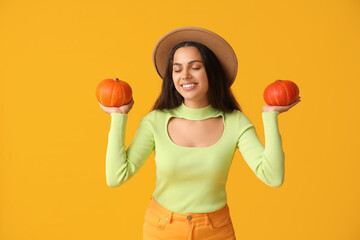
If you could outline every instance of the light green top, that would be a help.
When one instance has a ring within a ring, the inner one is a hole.
[[[230,166],[236,149],[238,148],[244,159],[259,179],[271,187],[278,187],[282,185],[284,177],[284,156],[281,136],[278,129],[277,117],[280,112],[263,112],[262,116],[264,125],[265,147],[261,143],[251,122],[242,112],[235,110],[231,113],[224,113],[209,105],[203,108],[196,109],[188,108],[183,104],[173,110],[154,110],[141,119],[139,127],[130,146],[126,150],[125,141],[125,132],[128,114],[111,113],[111,125],[108,140],[108,145],[106,159],[106,174],[107,184],[112,187],[119,186],[131,178],[143,165],[151,153],[155,150],[156,176],[156,187],[153,194],[154,199],[165,208],[178,213],[200,213],[216,211],[225,205],[227,201],[225,187]],[[171,141],[167,131],[167,125],[170,118],[175,117],[193,120],[200,120],[218,116],[222,116],[224,127],[223,135],[217,143],[208,147],[185,147],[177,145]]]

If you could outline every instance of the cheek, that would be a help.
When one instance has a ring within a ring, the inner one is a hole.
[[[178,77],[179,79],[178,75],[179,74],[173,73],[172,74],[172,78],[174,83],[178,82]]]
[[[173,84],[175,85],[176,88],[178,82],[176,76],[174,75],[172,76],[173,80]]]
[[[203,75],[202,77],[202,81],[205,86],[208,87],[209,84],[208,79],[206,75]]]
[[[175,79],[177,78],[174,78],[176,76],[173,76],[173,82],[174,86],[177,91],[179,91],[180,86],[179,85],[177,80]]]
[[[206,86],[206,90],[204,91],[208,92],[209,90],[209,86],[207,82]]]

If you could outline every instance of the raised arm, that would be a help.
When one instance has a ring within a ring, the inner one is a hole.
[[[134,137],[129,147],[126,150],[125,142],[126,126],[128,117],[128,113],[133,105],[133,101],[129,105],[118,108],[108,108],[100,105],[106,113],[111,114],[111,124],[108,139],[108,143],[106,157],[106,177],[107,185],[111,187],[117,187],[124,183],[132,177],[144,164],[154,149],[154,142],[153,133],[151,125],[146,116],[142,119]]]
[[[287,111],[293,107],[301,101],[301,97],[297,97],[299,98],[292,104],[285,106],[271,106],[267,105],[263,106],[262,111],[263,111],[262,115],[264,127],[265,143],[265,148],[261,143],[257,135],[254,127],[244,114],[243,121],[245,129],[239,129],[241,134],[238,140],[238,147],[244,159],[260,180],[272,187],[279,187],[283,184],[284,178],[284,154],[282,146],[282,139],[279,131],[277,118],[279,114]]]
[[[244,159],[255,174],[256,176],[266,184],[272,187],[279,187],[283,184],[284,176],[284,155],[282,147],[282,140],[279,132],[277,118],[279,112],[273,111],[269,112],[263,112],[262,115],[264,125],[265,147],[263,146],[258,137],[255,129],[252,125],[244,129],[238,140],[238,148]]]

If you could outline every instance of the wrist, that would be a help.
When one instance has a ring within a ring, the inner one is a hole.
[[[274,108],[272,106],[266,105],[267,106],[263,106],[262,111],[263,112],[269,112],[274,111]]]
[[[128,114],[126,112],[118,111],[113,111],[115,112],[111,112],[112,115],[112,113],[119,114]]]
[[[126,114],[128,114],[123,111],[115,110],[117,111],[111,112],[114,113]]]

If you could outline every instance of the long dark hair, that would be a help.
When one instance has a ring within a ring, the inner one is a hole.
[[[206,72],[208,80],[209,89],[207,93],[210,104],[223,112],[231,112],[235,109],[241,111],[241,107],[236,100],[230,88],[229,80],[227,79],[224,71],[219,61],[214,53],[208,48],[202,44],[195,42],[182,42],[174,47],[169,55],[167,68],[163,79],[162,90],[152,109],[152,110],[159,109],[170,109],[178,107],[184,101],[183,97],[179,94],[175,88],[172,77],[173,65],[173,56],[178,48],[192,46],[197,48],[201,56]]]

